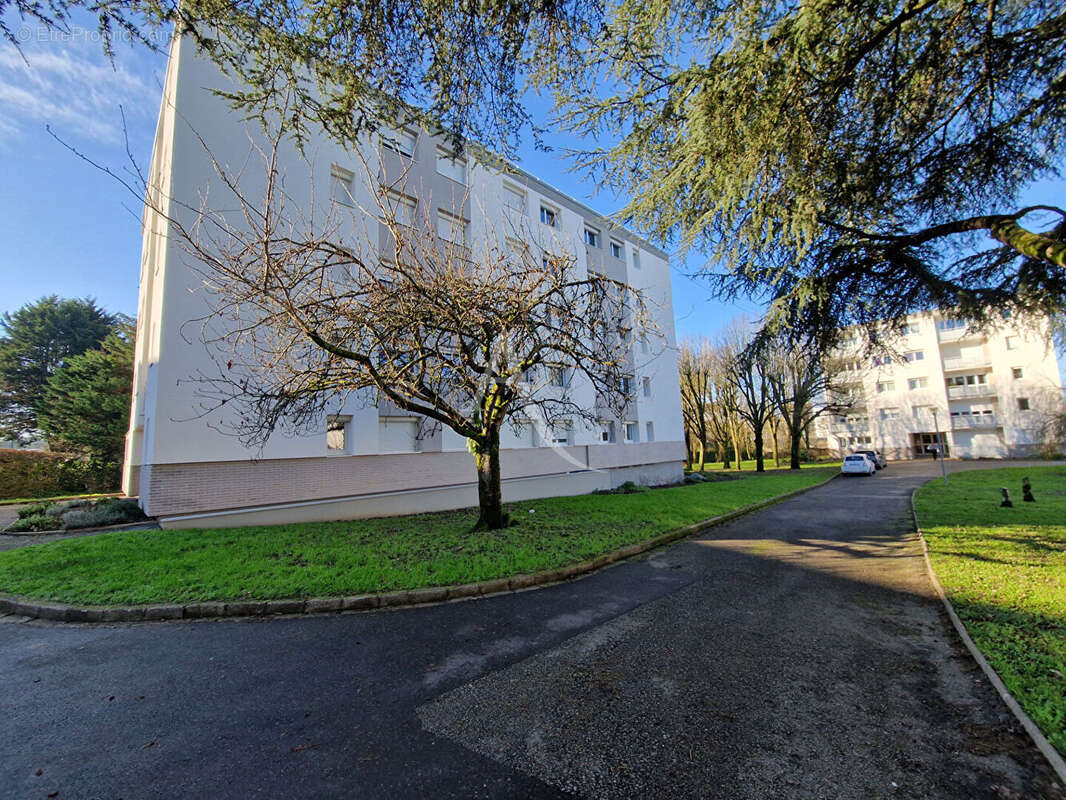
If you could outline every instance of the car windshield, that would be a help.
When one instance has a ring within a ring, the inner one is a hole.
[[[860,455],[855,455],[853,456],[847,456],[845,460],[854,462],[855,461],[861,461],[865,460],[865,457]]]

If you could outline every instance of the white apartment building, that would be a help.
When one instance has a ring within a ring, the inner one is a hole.
[[[1046,321],[1005,319],[985,332],[950,313],[928,312],[909,316],[902,335],[891,345],[892,354],[870,355],[865,352],[866,340],[860,329],[849,329],[839,352],[853,405],[847,413],[819,418],[815,436],[836,455],[867,447],[881,450],[889,458],[902,459],[930,457],[930,446],[942,441],[950,458],[1005,458],[1031,455],[1043,447],[1043,428],[1047,413],[1063,405],[1063,383]]]
[[[250,144],[263,136],[256,123],[246,123],[207,88],[223,86],[226,79],[185,40],[172,43],[148,182],[155,201],[145,214],[132,413],[126,448],[124,490],[167,527],[217,526],[366,517],[476,506],[476,476],[466,441],[449,429],[424,425],[419,417],[354,395],[327,410],[318,431],[299,437],[273,436],[262,450],[251,451],[225,432],[220,411],[201,416],[202,399],[191,376],[211,367],[195,323],[211,311],[202,276],[171,229],[169,218],[185,219],[202,199],[221,195],[211,161],[238,166],[248,161]],[[411,216],[451,235],[460,229],[472,249],[516,234],[545,251],[573,256],[578,277],[589,270],[612,276],[643,292],[655,317],[656,337],[631,343],[631,374],[620,389],[629,395],[625,412],[614,418],[604,410],[598,425],[587,428],[580,420],[546,429],[534,420],[516,430],[504,427],[503,473],[505,501],[590,492],[632,480],[649,485],[680,480],[684,453],[668,254],[524,171],[511,165],[489,167],[447,152],[444,142],[419,129],[398,128],[362,142],[359,153],[347,152],[327,138],[281,154],[279,169],[289,202],[325,212],[338,201],[362,210],[372,207],[377,188],[359,167],[366,162],[380,163],[382,174],[405,174]],[[375,216],[350,213],[351,235],[380,242],[383,257],[388,244],[387,227]],[[570,391],[585,409],[600,408],[591,386],[574,385]]]

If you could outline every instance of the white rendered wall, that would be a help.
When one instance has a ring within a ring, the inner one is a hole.
[[[127,444],[127,485],[146,487],[150,465],[269,459],[322,457],[327,454],[324,419],[320,430],[293,436],[276,433],[260,453],[244,446],[233,436],[222,433],[228,418],[217,411],[206,413],[194,376],[215,368],[208,358],[199,321],[210,315],[212,299],[196,263],[162,217],[148,209],[145,215],[145,238],[131,431]],[[582,228],[591,221],[603,232],[602,247],[607,247],[611,234],[624,243],[626,279],[650,299],[660,336],[653,339],[647,356],[635,342],[635,404],[641,442],[645,442],[647,421],[653,424],[656,442],[682,441],[676,349],[666,256],[626,231],[612,227],[588,209],[519,170],[502,173],[473,163],[469,170],[469,244],[475,251],[520,230],[523,239],[575,257],[579,275],[587,268]],[[179,41],[172,48],[151,171],[163,197],[173,197],[194,207],[202,202],[208,208],[234,208],[236,204],[213,172],[211,157],[227,170],[241,171],[244,196],[258,200],[265,190],[263,167],[253,147],[267,145],[258,126],[246,124],[205,87],[225,87],[226,80],[209,61],[196,57],[191,42]],[[330,202],[330,170],[335,164],[354,173],[355,204],[371,210],[377,206],[359,158],[324,138],[308,146],[303,157],[289,144],[283,142],[279,165],[290,204],[323,217],[337,207]],[[339,398],[328,410],[352,416],[352,456],[380,453],[378,411],[362,395]],[[378,221],[354,212],[344,219],[344,235],[363,244],[376,241]],[[528,197],[524,215],[503,206],[504,181],[524,187]],[[502,445],[507,448],[545,446],[541,432],[517,437],[507,428]],[[571,445],[600,445],[598,434],[574,420]],[[466,440],[445,427],[439,434],[443,451],[465,451]],[[559,210],[558,226],[550,229],[538,220],[542,201]],[[593,389],[576,381],[571,393],[585,408],[594,406]],[[423,132],[417,149],[420,158],[435,158],[435,142]],[[372,166],[381,156],[369,139],[361,150]],[[652,377],[652,396],[642,397],[641,377]],[[169,212],[189,222],[195,214],[172,205]],[[632,254],[640,248],[640,269],[634,268]],[[431,210],[440,198],[420,197]]]
[[[863,350],[865,344],[862,338],[841,354],[861,361],[866,369],[859,377],[866,405],[847,413],[853,417],[866,414],[870,422],[865,429],[842,430],[835,417],[818,420],[818,433],[832,449],[842,453],[871,446],[897,457],[913,457],[912,434],[940,431],[954,458],[997,458],[1026,454],[1040,443],[1044,413],[1063,400],[1063,385],[1046,320],[1006,320],[981,334],[974,331],[938,331],[936,324],[945,314],[922,313],[909,316],[908,322],[919,327],[916,333],[901,336],[891,344],[896,353],[922,351],[923,360],[907,362],[895,357],[889,365],[877,365]],[[945,382],[949,376],[985,375],[985,387],[949,388]],[[977,414],[988,410],[988,424],[969,428],[952,424],[966,413]],[[849,442],[850,437],[865,434],[873,439],[867,444]],[[925,378],[928,386],[909,389],[908,380]],[[878,393],[877,386],[891,381],[895,388]],[[1030,410],[1019,409],[1019,399],[1029,400]],[[885,418],[895,408],[900,413],[894,418]],[[1021,369],[1022,377],[1014,378],[1014,369]]]

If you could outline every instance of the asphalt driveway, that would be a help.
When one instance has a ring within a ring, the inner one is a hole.
[[[0,618],[0,798],[404,798],[408,797],[1003,798],[1063,797],[1042,760],[956,639],[931,591],[909,517],[909,490],[934,474],[935,464],[892,465],[875,478],[844,479],[640,559],[559,586],[493,598],[389,612],[295,618],[80,626]]]

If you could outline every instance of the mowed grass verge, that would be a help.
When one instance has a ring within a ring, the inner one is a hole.
[[[0,553],[0,595],[90,605],[110,605],[351,595],[465,583],[545,570],[576,563],[733,510],[821,482],[836,470],[804,470],[620,495],[590,495],[543,499],[509,505],[519,524],[493,533],[471,533],[477,514],[472,510],[357,521],[218,529],[127,531],[53,542]]]
[[[975,471],[951,475],[946,487],[938,479],[922,487],[916,495],[916,510],[927,541],[934,570],[970,634],[1017,700],[1060,752],[1066,754],[1066,465],[1061,467],[1015,468]],[[1022,503],[1021,480],[1029,476],[1037,503]],[[1000,486],[1009,488],[1014,508],[1000,508]]]
[[[728,469],[724,468],[723,463],[719,461],[715,462],[709,462],[705,464],[704,472],[723,472],[729,474],[741,474],[745,472],[754,472],[756,468],[756,460],[742,460],[740,470],[737,470],[735,462],[731,464]],[[825,469],[833,467],[839,468],[841,464],[840,459],[814,462],[801,462],[801,469]],[[764,464],[765,471],[789,471],[788,458],[786,454],[782,459],[782,466],[776,466],[772,456],[766,458]]]

